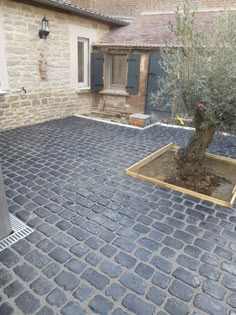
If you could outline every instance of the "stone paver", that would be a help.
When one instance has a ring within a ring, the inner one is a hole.
[[[190,131],[161,126],[156,126],[143,131],[76,118],[69,118],[47,123],[0,133],[0,156],[9,207],[11,212],[34,229],[33,233],[0,253],[0,314],[49,314],[77,315],[82,314],[107,314],[122,315],[127,314],[154,315],[200,315],[204,314],[217,315],[236,315],[236,208],[229,209],[146,182],[135,179],[124,174],[125,169],[171,141],[180,145],[186,143]],[[210,149],[211,152],[236,158],[236,142],[230,137],[224,137],[221,144],[213,143]]]

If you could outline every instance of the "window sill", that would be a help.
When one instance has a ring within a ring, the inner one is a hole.
[[[78,88],[76,90],[77,95],[78,94],[91,93],[92,92],[90,88],[80,88],[82,89]]]
[[[0,89],[0,96],[3,95],[10,93],[8,92],[10,91],[3,90],[5,91],[1,91]]]
[[[104,90],[98,93],[101,94],[108,95],[121,96],[129,96],[129,94],[124,90],[120,90],[106,89],[108,90]]]

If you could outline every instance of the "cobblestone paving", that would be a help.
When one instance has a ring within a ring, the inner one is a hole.
[[[61,314],[65,315],[100,314],[180,315],[190,314],[236,315],[236,208],[232,209],[226,208],[126,176],[124,169],[170,142],[184,144],[190,131],[157,126],[143,131],[75,118],[70,118],[34,126],[0,133],[0,154],[10,211],[16,216],[34,229],[32,234],[0,253],[0,314],[33,314],[42,315]],[[210,151],[236,158],[236,144],[234,139],[228,137],[219,145],[213,144]]]

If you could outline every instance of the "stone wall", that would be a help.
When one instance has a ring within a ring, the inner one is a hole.
[[[109,31],[109,27],[102,23],[96,22],[77,16],[70,15],[43,7],[42,8],[9,0],[0,0],[0,21],[2,18],[2,26],[5,37],[5,47],[9,89],[8,93],[0,96],[0,129],[8,129],[43,122],[49,120],[70,116],[76,113],[88,112],[91,108],[92,104],[92,93],[89,91],[80,92],[75,89],[71,81],[71,71],[75,71],[71,59],[71,47],[70,42],[72,39],[70,32],[71,26],[78,27],[78,37],[81,26],[86,31],[89,38],[91,33],[98,39]],[[51,33],[46,40],[39,39],[38,32],[40,28],[42,18],[46,14],[49,20]],[[40,52],[43,52],[47,61],[47,80],[40,79],[39,66]]]
[[[140,0],[70,0],[75,4],[86,6],[91,9],[97,11],[107,14],[119,16],[133,16],[145,11],[168,10],[173,10],[178,5],[183,4],[184,0],[144,0],[146,1]],[[199,8],[221,8],[227,6],[236,6],[236,0],[190,0],[194,6],[196,6]]]
[[[97,93],[93,107],[94,110],[103,110],[107,112],[122,113],[143,113],[145,109],[146,92],[147,76],[149,58],[149,54],[141,52],[140,74],[139,85],[139,93],[136,95],[122,95],[122,93],[107,90],[100,92],[102,93]]]

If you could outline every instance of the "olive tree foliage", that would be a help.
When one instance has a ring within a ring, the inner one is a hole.
[[[153,97],[154,103],[158,106],[165,106],[168,99],[172,104],[172,110],[174,114],[187,114],[194,117],[197,111],[199,115],[194,120],[194,126],[198,128],[213,128],[214,132],[228,132],[232,134],[236,132],[236,11],[229,10],[218,13],[213,23],[207,26],[203,26],[196,11],[192,9],[187,1],[182,11],[177,7],[174,21],[169,22],[169,30],[173,33],[176,40],[175,43],[166,43],[165,47],[161,49],[161,62],[160,66],[165,74],[158,82],[159,88],[159,93]]]

